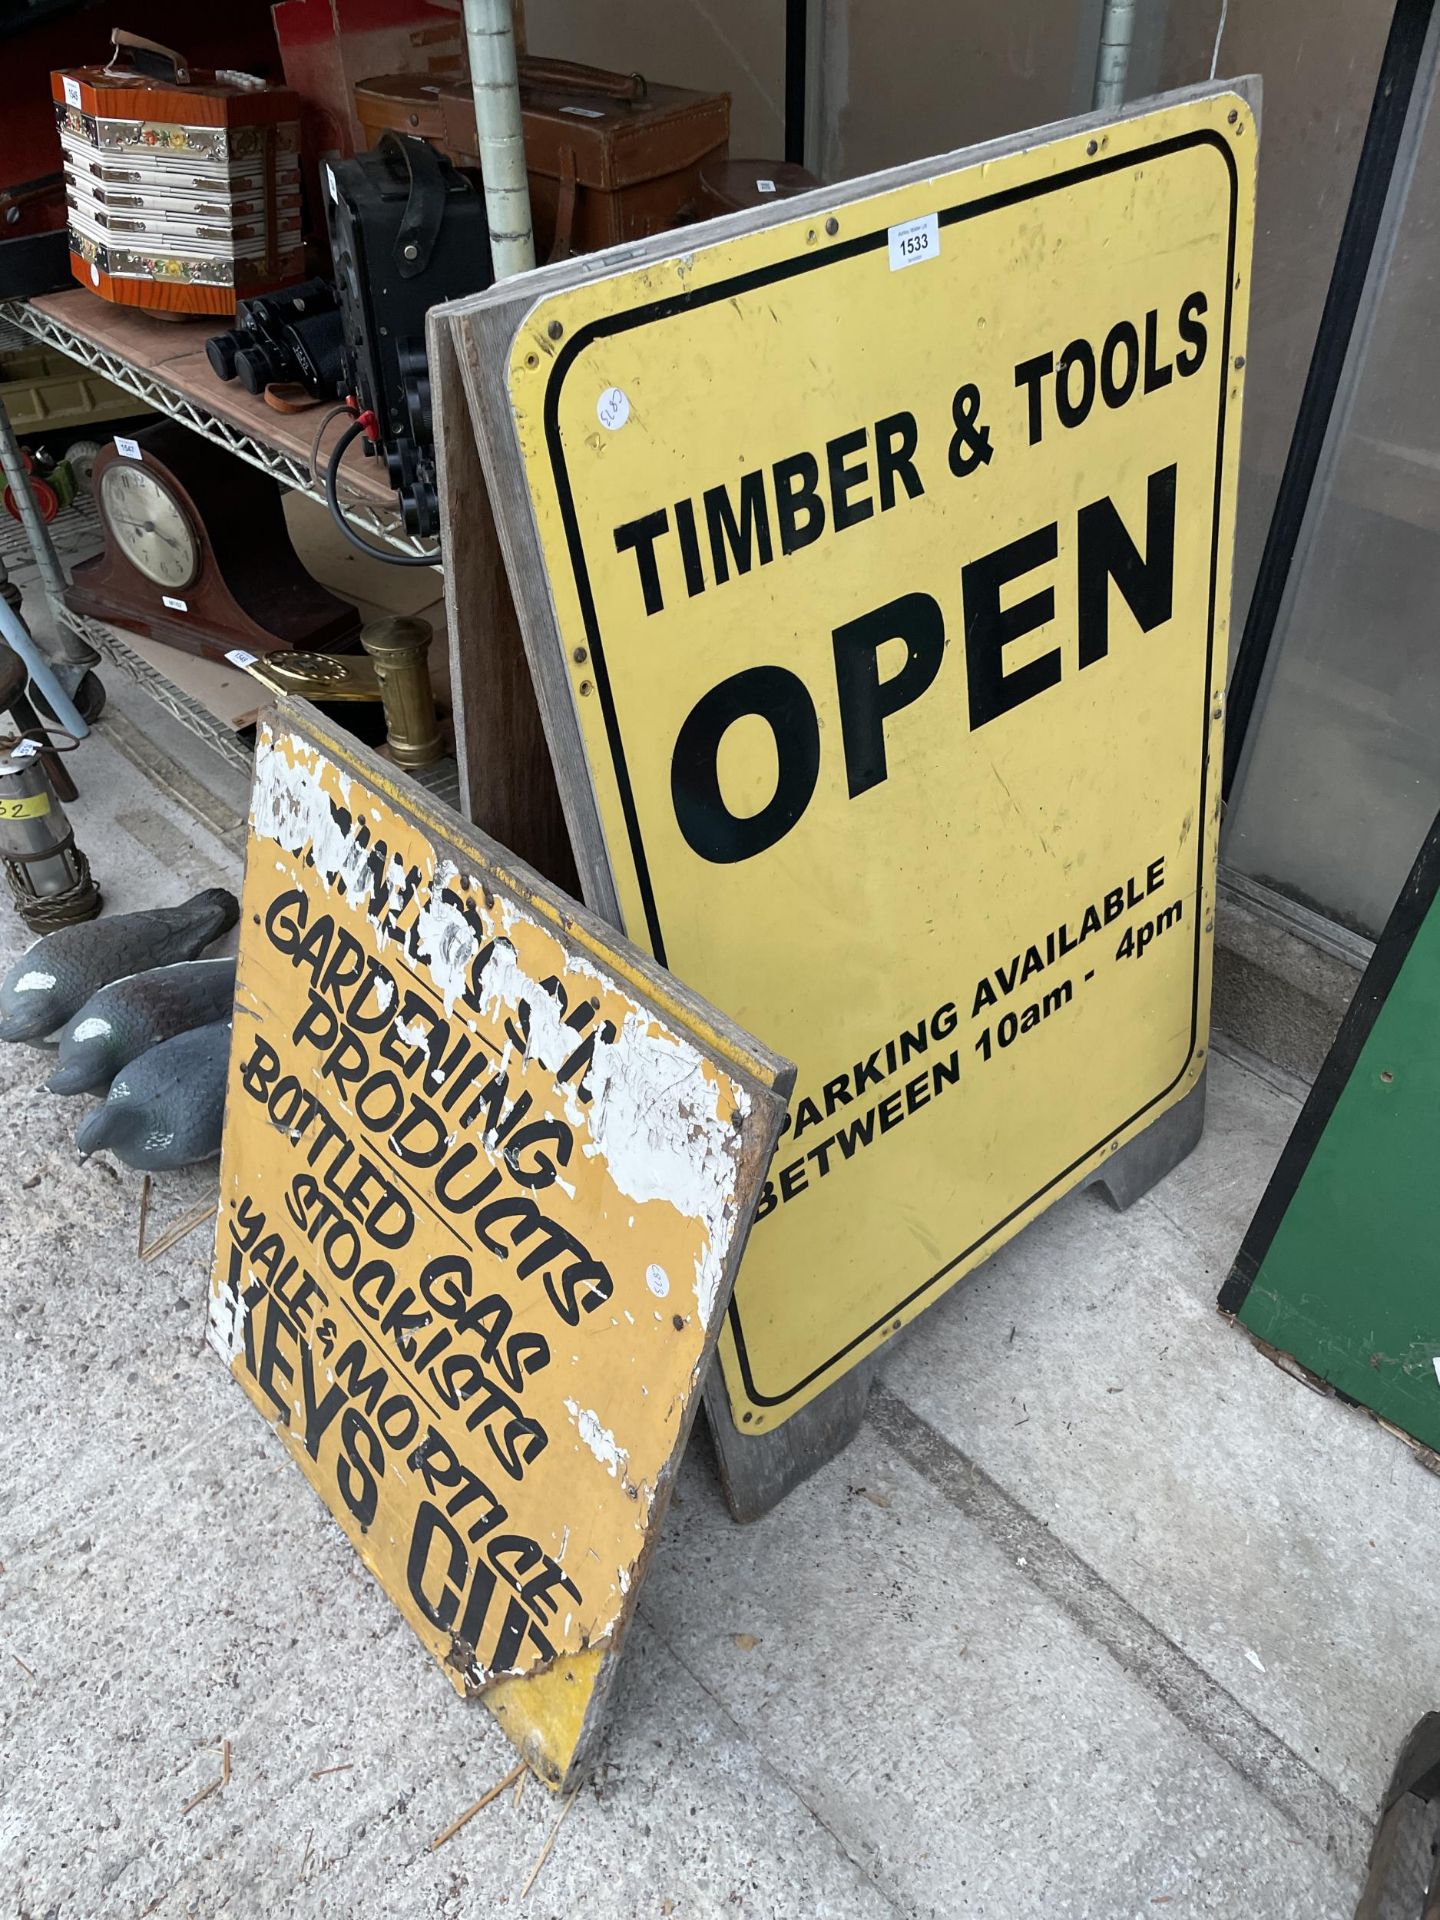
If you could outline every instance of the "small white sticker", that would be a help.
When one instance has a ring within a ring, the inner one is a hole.
[[[338,206],[338,192],[334,171],[326,166],[325,173],[326,181],[329,197]]]
[[[131,438],[116,436],[114,440],[114,445],[118,454],[125,458],[138,461],[143,458],[142,451],[136,441]]]
[[[1432,1362],[1437,1378],[1437,1383],[1440,1383],[1440,1356],[1435,1356]],[[19,750],[17,747],[16,751],[17,755]]]
[[[188,603],[183,599],[162,594],[162,604],[169,609],[182,612],[188,612]]]
[[[595,118],[605,118],[603,110],[592,109],[579,106],[565,106],[559,110],[563,113],[574,117]]]
[[[37,741],[27,738],[19,741],[11,750],[10,757],[13,761],[23,761],[31,758],[41,751],[40,745]],[[1440,1369],[1440,1362],[1437,1362],[1437,1369]]]
[[[670,1285],[669,1277],[663,1268],[657,1264],[652,1264],[647,1267],[646,1276],[647,1287],[656,1298],[662,1299],[668,1296]]]
[[[892,271],[938,257],[939,249],[938,216],[932,213],[918,219],[890,227],[888,231],[889,263]]]
[[[82,107],[82,98],[80,84],[74,79],[66,75],[63,79],[63,87],[64,97],[67,105],[78,109]]]
[[[608,387],[599,397],[596,410],[600,424],[610,431],[618,430],[626,424],[630,415],[630,403],[624,391],[615,387]]]
[[[240,649],[228,650],[224,657],[229,663],[239,668],[249,668],[256,663],[257,657],[253,653]]]
[[[755,184],[757,192],[764,194],[772,194],[776,192],[776,184],[774,180],[757,178]]]
[[[90,269],[90,274],[93,285],[98,286],[100,282],[100,274],[98,266],[92,262]]]

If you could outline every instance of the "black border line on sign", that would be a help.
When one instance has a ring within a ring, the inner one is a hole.
[[[1397,899],[1351,1003],[1248,1228],[1216,1303],[1223,1313],[1239,1315],[1311,1161],[1350,1082],[1359,1059],[1440,890],[1440,819],[1437,815]]]
[[[783,1406],[879,1331],[1173,1091],[1193,1060],[1197,1034],[1202,917],[1198,910],[1211,827],[1208,815],[1210,696],[1213,668],[1231,333],[1233,312],[1238,186],[1235,158],[1227,140],[1215,129],[1204,128],[1073,167],[1042,181],[1005,189],[937,212],[941,229],[1134,166],[1200,146],[1213,146],[1225,160],[1230,183],[1225,306],[1220,374],[1203,701],[1190,1038],[1183,1065],[1165,1087],[816,1368],[779,1395],[762,1393],[754,1382],[735,1298],[727,1310],[747,1396],[755,1406]],[[581,325],[557,354],[544,393],[544,432],[616,783],[652,951],[662,965],[668,962],[566,464],[558,404],[565,378],[579,356],[591,343],[887,247],[888,226],[825,248]]]

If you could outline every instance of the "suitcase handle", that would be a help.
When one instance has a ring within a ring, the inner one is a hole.
[[[632,101],[643,99],[649,90],[645,76],[638,73],[626,74],[569,61],[526,54],[519,57],[517,63],[520,85],[560,91],[582,92],[614,99]]]
[[[112,30],[111,38],[114,51],[109,65],[112,70],[123,63],[121,55],[129,53],[129,63],[136,72],[150,78],[170,81],[179,86],[188,86],[191,82],[191,73],[186,57],[174,50],[118,27]]]

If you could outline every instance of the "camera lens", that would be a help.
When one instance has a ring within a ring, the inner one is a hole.
[[[403,523],[408,533],[418,537],[432,536],[439,531],[438,493],[432,480],[423,472],[409,487],[401,490],[399,496]]]
[[[427,359],[423,343],[407,340],[398,344],[397,359],[403,390],[405,417],[405,431],[421,446],[433,439],[432,399]]]

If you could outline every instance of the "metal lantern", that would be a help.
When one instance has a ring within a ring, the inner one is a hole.
[[[22,738],[0,762],[0,857],[15,906],[30,930],[42,934],[98,915],[102,897],[83,852],[75,845],[73,831],[49,781],[35,741]]]

